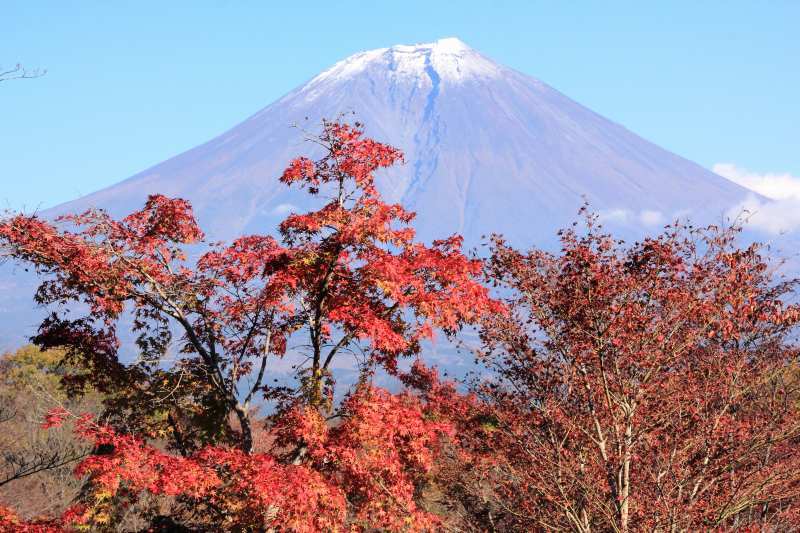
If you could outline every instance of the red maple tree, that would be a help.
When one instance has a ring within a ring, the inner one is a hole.
[[[44,424],[55,427],[72,418],[77,433],[103,452],[90,456],[78,465],[75,475],[88,477],[83,499],[70,507],[58,521],[26,524],[9,513],[0,516],[0,523],[51,528],[41,531],[59,531],[89,526],[98,531],[114,527],[134,505],[140,504],[145,496],[156,497],[155,504],[140,506],[139,512],[151,519],[159,515],[160,497],[174,498],[167,515],[157,517],[188,530],[258,531],[273,528],[296,532],[381,530],[390,531],[436,531],[440,523],[439,518],[418,505],[420,487],[424,486],[437,454],[440,438],[453,432],[449,423],[430,420],[432,412],[419,398],[407,393],[394,395],[380,389],[364,387],[341,405],[342,424],[329,426],[319,412],[309,407],[284,414],[275,429],[280,443],[293,445],[299,438],[308,444],[305,462],[290,461],[291,454],[274,452],[246,453],[237,448],[207,446],[185,457],[160,450],[135,435],[123,434],[84,415],[78,417],[64,410],[53,410]]]
[[[460,415],[464,450],[444,478],[468,523],[481,530],[664,531],[729,530],[794,530],[800,523],[800,382],[797,378],[798,347],[792,340],[800,315],[798,305],[786,302],[796,284],[775,277],[757,244],[742,250],[735,247],[736,229],[670,227],[661,235],[629,246],[604,234],[593,216],[587,216],[588,231],[582,235],[573,229],[562,232],[562,252],[556,255],[537,250],[522,254],[497,238],[487,269],[488,277],[505,291],[510,314],[489,314],[482,324],[480,355],[494,376],[475,386],[483,402],[471,404],[468,416]]]
[[[440,436],[450,431],[446,425],[427,419],[424,405],[409,395],[395,396],[369,385],[369,377],[377,366],[397,375],[399,358],[418,355],[421,342],[438,329],[451,334],[495,305],[477,279],[482,265],[460,253],[461,239],[455,236],[427,246],[413,241],[412,212],[383,202],[374,184],[374,172],[402,160],[399,150],[363,137],[361,126],[324,121],[322,134],[314,140],[325,150],[320,160],[300,158],[291,163],[280,180],[328,199],[318,211],[290,215],[280,226],[282,242],[265,235],[243,236],[229,245],[213,245],[194,262],[188,259],[203,236],[187,201],[153,195],[143,209],[118,221],[99,209],[61,218],[56,225],[35,216],[18,215],[0,222],[0,240],[13,258],[33,265],[44,278],[35,300],[59,309],[43,322],[33,342],[43,348],[65,347],[69,365],[82,371],[65,376],[65,384],[76,394],[88,384],[105,395],[104,425],[80,419],[77,430],[104,452],[80,464],[79,473],[89,475],[93,506],[72,515],[98,524],[112,516],[109,507],[147,492],[178,497],[186,509],[208,509],[217,527],[266,527],[277,522],[294,531],[334,529],[344,526],[395,529],[430,526],[436,521],[414,503]],[[286,354],[288,339],[306,337],[308,363],[297,368],[298,387],[268,387],[272,363]],[[334,413],[334,360],[362,353],[359,382]],[[255,442],[255,399],[276,400],[271,442]],[[125,313],[131,314],[137,349],[135,361],[121,361],[118,331],[126,326]],[[146,440],[164,440],[170,453],[156,450]]]

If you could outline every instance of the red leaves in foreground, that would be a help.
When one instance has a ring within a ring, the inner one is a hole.
[[[88,477],[95,505],[80,504],[71,510],[70,519],[80,524],[100,525],[113,523],[115,510],[123,501],[129,506],[144,493],[178,497],[191,509],[190,514],[205,511],[204,524],[226,529],[258,529],[281,526],[293,531],[311,532],[336,529],[344,522],[346,508],[343,492],[305,465],[283,465],[267,454],[246,454],[237,449],[207,447],[187,457],[176,456],[156,449],[134,436],[122,435],[107,427],[97,425],[90,421],[78,420],[76,430],[99,449],[111,450],[107,453],[91,456],[80,463],[75,474]]]
[[[0,531],[6,532],[23,533],[62,533],[65,531],[59,520],[33,520],[29,521],[23,520],[11,509],[4,506],[0,505]]]
[[[321,184],[333,183],[337,185],[345,174],[355,180],[356,186],[370,196],[376,196],[373,173],[376,169],[390,167],[403,159],[402,153],[395,148],[363,137],[363,132],[358,124],[354,126],[342,123],[326,122],[322,140],[327,148],[329,156],[315,162],[303,157],[294,160],[282,175],[281,181],[288,184],[299,182],[317,192]]]
[[[360,126],[325,122],[315,145],[324,147],[321,159],[298,158],[289,165],[280,180],[324,199],[318,210],[289,216],[280,226],[281,241],[266,235],[244,235],[229,245],[211,245],[198,257],[188,251],[204,237],[186,201],[151,195],[143,209],[118,220],[99,210],[50,222],[22,214],[0,222],[0,239],[14,259],[33,265],[45,278],[36,296],[40,304],[58,304],[58,311],[42,323],[35,341],[40,347],[64,346],[70,366],[80,370],[63,380],[74,395],[88,385],[104,394],[106,426],[80,420],[76,429],[100,451],[81,463],[76,473],[88,476],[92,495],[71,513],[96,527],[114,521],[120,510],[141,500],[140,495],[173,497],[182,522],[208,527],[310,531],[348,528],[400,530],[433,528],[437,521],[419,506],[420,490],[432,467],[439,438],[449,432],[448,425],[426,419],[424,404],[410,395],[393,395],[367,385],[377,366],[397,375],[399,358],[419,355],[421,342],[439,329],[450,335],[496,306],[479,280],[482,264],[463,255],[457,235],[426,245],[413,242],[412,212],[383,202],[374,184],[374,172],[403,160],[399,150],[364,137]],[[334,412],[335,362],[357,356],[358,384]],[[274,364],[286,355],[289,340],[303,347],[292,386],[272,387],[265,385],[285,376]],[[253,406],[263,400],[275,402],[267,431],[279,447],[259,454],[269,445],[257,441]],[[131,363],[120,362],[118,330],[128,327],[123,314],[132,313],[138,359]],[[58,424],[66,413],[52,412],[45,424]],[[75,319],[78,303],[88,304],[88,315]],[[150,442],[164,443],[166,450],[155,449]]]
[[[412,213],[383,202],[374,185],[374,173],[403,159],[399,150],[363,137],[361,127],[325,121],[316,143],[325,149],[318,161],[301,158],[291,163],[280,180],[328,198],[319,210],[289,216],[281,225],[282,243],[268,235],[244,235],[229,245],[213,245],[193,263],[187,259],[187,246],[204,238],[186,201],[153,194],[143,209],[117,221],[102,210],[66,217],[56,226],[33,216],[18,215],[0,222],[0,239],[14,259],[34,265],[45,278],[36,296],[40,304],[59,304],[58,312],[43,322],[35,342],[42,347],[66,347],[71,364],[87,372],[65,378],[76,393],[86,384],[107,393],[108,414],[121,426],[147,436],[167,437],[184,456],[208,444],[234,445],[249,453],[253,448],[252,404],[262,399],[279,400],[282,409],[301,404],[329,413],[336,379],[332,369],[338,360],[362,354],[357,363],[366,377],[379,365],[395,374],[399,358],[418,355],[421,342],[438,328],[450,335],[496,305],[478,280],[481,264],[464,256],[458,236],[425,245],[413,242]],[[268,387],[275,362],[285,355],[290,336],[307,349],[294,377],[299,386],[288,389]],[[135,364],[120,364],[117,335],[123,310],[132,313],[139,358]],[[76,303],[88,303],[89,315],[75,319]]]
[[[157,449],[137,437],[120,433],[85,416],[75,418],[75,431],[99,452],[83,460],[74,472],[89,479],[85,499],[68,510],[60,522],[64,528],[88,525],[100,529],[117,521],[119,509],[135,504],[144,494],[177,498],[181,503],[172,513],[183,518],[182,523],[225,530],[263,530],[271,528],[298,532],[371,530],[377,528],[388,531],[435,530],[439,518],[419,508],[416,502],[420,487],[432,467],[441,436],[451,433],[450,425],[430,420],[424,404],[409,394],[393,395],[381,389],[364,388],[344,402],[341,413],[342,423],[329,428],[316,410],[308,409],[287,414],[275,431],[279,434],[276,445],[291,444],[300,439],[308,444],[305,461],[285,461],[286,451],[247,454],[235,448],[206,447],[184,458]],[[61,409],[48,415],[47,425],[61,424],[69,415]],[[6,510],[5,523],[13,524],[16,519]],[[47,525],[57,531],[55,522]]]
[[[75,419],[76,430],[96,451],[75,469],[88,480],[82,498],[56,522],[26,522],[0,507],[0,528],[24,531],[56,531],[62,528],[111,529],[128,513],[154,527],[156,514],[163,512],[172,525],[199,530],[350,531],[423,531],[452,526],[467,531],[594,530],[599,531],[790,530],[800,525],[800,383],[794,339],[800,308],[790,302],[796,284],[775,279],[757,245],[741,250],[734,246],[735,232],[671,227],[662,235],[628,246],[602,234],[591,216],[586,235],[564,231],[562,253],[518,252],[498,238],[486,264],[464,257],[458,235],[426,245],[414,242],[413,213],[382,201],[374,183],[374,173],[401,160],[399,150],[363,137],[360,127],[327,122],[316,141],[325,151],[319,160],[300,158],[291,163],[280,180],[325,200],[318,210],[288,216],[280,226],[281,240],[265,235],[244,235],[228,245],[213,245],[189,259],[189,246],[204,238],[186,201],[151,195],[143,209],[119,220],[95,210],[53,224],[23,214],[0,222],[0,240],[12,258],[32,265],[46,277],[35,296],[40,304],[58,304],[58,312],[43,322],[35,341],[41,348],[66,348],[64,386],[74,395],[88,386],[104,395],[103,425],[84,417]],[[463,325],[478,322],[482,345],[478,355],[490,370],[466,397],[418,361],[407,375],[400,371],[402,357],[416,357],[436,329],[455,335]],[[335,363],[345,357],[358,359],[357,383],[335,404]],[[138,358],[129,364],[119,359],[123,312],[131,313]],[[416,392],[395,394],[370,386],[373,373],[381,367]],[[296,374],[285,388],[266,385],[281,374],[277,360],[299,355]],[[61,409],[47,415],[45,426],[59,425],[72,415]],[[502,305],[489,297],[480,272],[506,298]],[[424,491],[445,493],[435,516]],[[261,400],[276,406],[266,421],[255,416]]]
[[[535,250],[524,255],[497,239],[487,274],[507,289],[510,314],[488,316],[482,328],[483,356],[496,378],[476,386],[482,401],[461,433],[473,454],[468,465],[456,466],[449,481],[475,522],[508,529],[607,530],[615,531],[794,530],[800,523],[800,382],[793,333],[800,318],[800,307],[788,302],[795,283],[775,281],[756,244],[742,251],[733,246],[735,230],[669,228],[664,234],[627,247],[602,234],[588,216],[589,230],[583,237],[570,230],[562,234],[563,250],[558,256]],[[467,425],[470,420],[482,420],[478,427]]]

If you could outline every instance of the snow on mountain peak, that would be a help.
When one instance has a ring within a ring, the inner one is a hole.
[[[460,52],[468,50],[472,50],[468,45],[456,37],[448,37],[437,40],[433,45],[442,51],[446,50],[452,52]]]
[[[314,99],[323,85],[344,82],[366,71],[371,74],[388,76],[397,82],[426,83],[460,83],[471,79],[492,78],[501,76],[502,67],[478,53],[458,38],[450,37],[440,39],[434,42],[411,45],[398,45],[357,53],[337,63],[308,82],[301,90],[306,93],[307,99]]]
[[[466,52],[474,52],[471,48],[458,38],[454,37],[443,38],[431,43],[424,43],[413,45],[396,45],[390,48],[396,51],[403,52],[432,51],[438,54],[443,54],[460,55]]]

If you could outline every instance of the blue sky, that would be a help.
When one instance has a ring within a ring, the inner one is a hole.
[[[658,144],[708,167],[724,161],[759,173],[774,172],[800,176],[800,32],[800,1],[546,2],[523,1],[423,2],[232,2],[35,2],[4,2],[0,52],[0,65],[24,64],[49,70],[43,78],[0,83],[0,207],[29,210],[48,207],[107,186],[217,135],[342,58],[361,50],[456,36],[493,59],[542,80],[581,103]]]

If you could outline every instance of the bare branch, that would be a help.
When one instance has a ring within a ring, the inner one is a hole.
[[[13,80],[16,79],[31,79],[40,77],[46,74],[46,69],[35,68],[33,69],[26,69],[22,64],[18,63],[12,68],[4,69],[0,66],[0,82]]]

